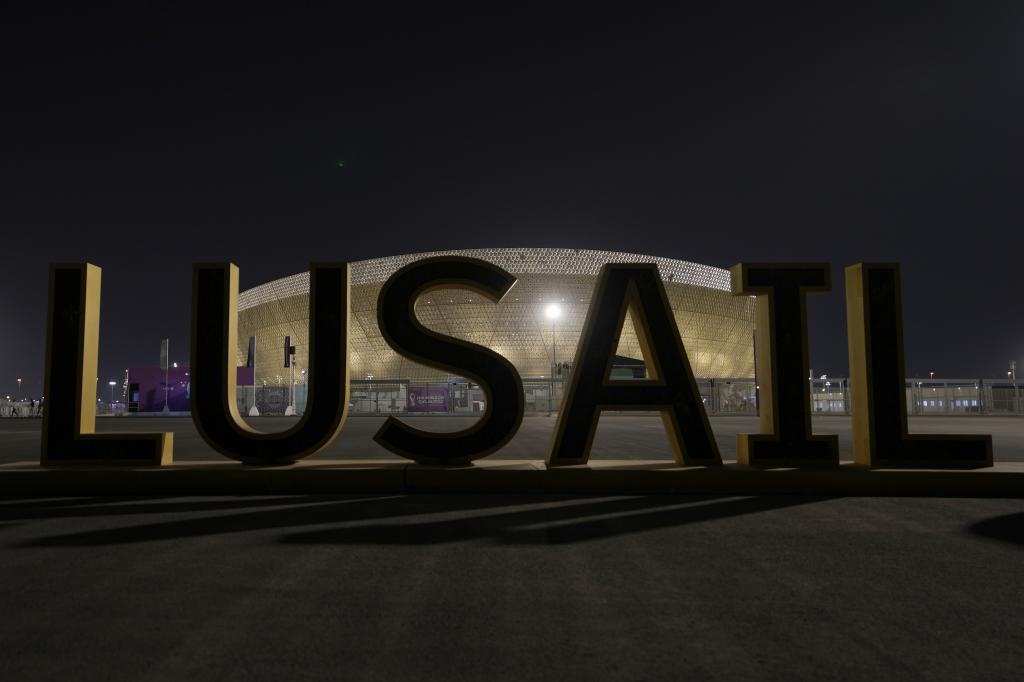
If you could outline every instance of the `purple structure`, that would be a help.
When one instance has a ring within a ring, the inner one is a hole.
[[[166,393],[167,406],[170,412],[190,412],[190,385],[189,366],[180,364],[165,371],[158,366],[133,367],[128,369],[128,412],[133,413],[160,413],[164,411]],[[237,371],[237,383],[240,387],[252,385],[253,368],[239,367]]]

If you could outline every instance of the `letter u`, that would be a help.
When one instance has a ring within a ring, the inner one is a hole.
[[[313,263],[310,268],[309,317],[309,354],[307,380],[307,408],[296,425],[282,432],[264,433],[251,428],[239,416],[236,399],[237,302],[239,269],[232,263],[194,264],[191,338],[192,416],[197,429],[207,444],[226,456],[251,465],[286,465],[313,454],[328,446],[340,433],[347,415],[349,401],[348,332],[350,297],[350,269],[348,263]]]

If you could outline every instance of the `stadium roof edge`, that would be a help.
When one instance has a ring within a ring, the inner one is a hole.
[[[383,282],[398,269],[412,262],[428,257],[451,255],[474,257],[496,264],[514,274],[596,275],[604,264],[610,262],[656,263],[664,281],[726,291],[730,290],[729,270],[687,261],[643,254],[591,249],[532,247],[489,248],[456,249],[396,255],[351,262],[353,285],[369,284]],[[240,311],[271,301],[309,293],[309,271],[273,280],[240,292],[238,306]]]

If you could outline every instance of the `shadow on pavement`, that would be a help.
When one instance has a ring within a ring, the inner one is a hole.
[[[973,524],[968,528],[973,532],[986,537],[1024,546],[1024,511],[990,518]]]
[[[130,497],[118,496],[44,500],[22,500],[0,504],[0,519],[6,521],[66,518],[107,517],[148,514],[181,513],[275,506],[300,505],[306,503],[323,503],[323,496],[303,495],[299,496],[265,497],[243,497],[223,499],[191,499],[171,498],[163,502],[159,497],[148,496]]]
[[[706,497],[693,498],[660,497],[656,498],[630,498],[542,508],[534,508],[460,518],[400,524],[366,524],[350,528],[338,528],[291,534],[282,538],[283,543],[428,545],[486,539],[501,544],[568,544],[754,513],[820,501],[825,498],[797,497],[752,497],[748,498]]]
[[[291,531],[276,540],[289,544],[422,545],[470,541],[487,541],[502,544],[563,544],[581,542],[818,502],[828,498],[804,496],[729,497],[695,496],[605,497],[501,495],[399,495],[382,497],[334,496],[247,499],[162,501],[153,504],[82,500],[82,510],[65,504],[49,509],[34,505],[6,504],[0,508],[0,520],[159,513],[163,514],[230,511],[226,514],[204,514],[188,518],[44,536],[18,545],[22,547],[85,546],[115,545],[281,529]],[[251,507],[257,510],[239,513],[239,507]]]

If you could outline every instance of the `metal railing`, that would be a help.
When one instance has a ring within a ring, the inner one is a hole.
[[[350,414],[470,414],[482,412],[485,406],[485,395],[478,385],[456,377],[446,382],[420,382],[409,380],[377,381],[351,381]],[[906,380],[907,414],[913,416],[942,415],[1024,415],[1024,382],[987,379],[911,379]],[[698,378],[697,383],[703,404],[710,415],[758,415],[758,390],[755,378]],[[812,414],[848,415],[850,408],[849,380],[844,377],[808,380],[810,407]],[[559,409],[565,390],[566,378],[523,379],[525,414],[545,414]]]
[[[446,381],[386,380],[354,380],[350,382],[349,415],[470,415],[482,413],[486,405],[486,396],[480,386],[461,378],[452,378]],[[906,380],[907,414],[911,416],[949,415],[973,416],[1024,415],[1024,382],[1005,379],[959,379],[911,378]],[[753,378],[701,378],[696,383],[708,415],[758,415],[758,386]],[[850,407],[849,381],[844,377],[808,380],[811,414],[849,415]],[[523,379],[525,414],[531,415],[557,412],[564,396],[566,377]],[[287,386],[244,386],[237,388],[237,404],[241,415],[248,415],[254,399],[261,415],[283,415],[290,399]],[[0,418],[41,416],[41,411],[29,401],[0,400]],[[97,402],[97,416],[119,416],[126,413],[123,403]],[[296,414],[302,415],[306,404],[306,384],[296,384],[293,397]]]

